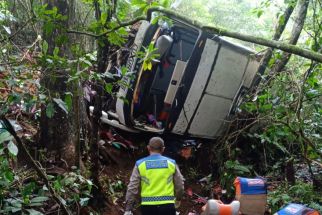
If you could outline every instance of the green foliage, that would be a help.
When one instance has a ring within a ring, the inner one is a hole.
[[[9,10],[8,5],[6,1],[1,1],[0,4],[0,26],[1,24],[0,33],[0,40],[5,39],[11,36],[12,32],[10,27],[9,25],[16,20],[16,19]],[[3,55],[6,53],[6,47],[4,46],[2,46],[0,51],[0,60],[2,56]]]
[[[48,118],[52,118],[54,115],[55,110],[54,109],[54,104],[51,102],[47,104],[46,111],[46,115]]]
[[[53,98],[53,101],[67,114],[68,112],[68,107],[64,101],[58,98]]]
[[[64,106],[66,106],[67,112],[71,111],[72,109],[72,93],[68,92],[66,92],[65,95],[64,102]]]
[[[303,162],[303,157],[313,160],[321,161],[322,144],[321,135],[321,122],[322,124],[321,112],[322,108],[321,103],[322,88],[321,75],[321,65],[312,63],[294,56],[288,64],[286,69],[272,78],[271,71],[267,70],[262,77],[263,84],[259,86],[257,94],[250,97],[247,102],[243,104],[242,109],[258,119],[259,123],[248,134],[252,141],[257,142],[257,145],[262,147],[264,155],[262,159],[265,163],[267,170],[271,169],[275,177],[279,177],[284,174],[283,169],[285,165],[285,161],[290,158],[294,159],[298,162]],[[321,194],[314,191],[311,183],[304,183],[296,179],[297,183],[293,186],[282,183],[272,189],[275,189],[269,193],[269,203],[273,213],[289,202],[298,202],[321,211]],[[316,49],[317,39],[321,33],[321,31],[312,25],[316,21],[312,19],[310,24],[306,25],[310,32],[310,36],[302,40],[304,46],[313,50]],[[276,51],[269,63],[269,69],[282,58],[282,52]],[[278,22],[284,21],[281,15]],[[318,47],[322,45],[321,42]]]
[[[9,149],[8,144],[13,142],[12,141],[13,137],[5,130],[1,127],[0,131],[0,202],[3,198],[3,197],[7,190],[9,190],[10,186],[10,185],[14,179],[14,176],[12,171],[9,165],[9,161],[6,156],[7,154],[5,150],[7,147],[9,151]],[[16,153],[10,153],[14,156],[15,156]],[[0,125],[1,126],[1,122]]]
[[[117,204],[116,202],[119,198],[123,197],[123,194],[126,190],[126,184],[121,180],[120,179],[119,175],[116,175],[116,178],[112,179],[106,176],[104,176],[100,177],[101,184],[104,191],[112,203]]]
[[[153,7],[157,6],[165,8],[169,8],[171,6],[172,0],[158,0],[152,1],[138,0],[134,0],[131,2],[133,7],[135,8],[134,15],[137,16],[138,16],[142,14],[146,13],[149,8],[149,7]]]
[[[120,180],[117,180],[113,182],[110,182],[110,186],[109,188],[111,193],[113,193],[123,191],[126,187],[124,183]]]
[[[317,159],[316,151],[311,148],[313,144],[317,150],[322,150],[321,131],[321,126],[322,122],[321,117],[321,107],[320,97],[322,94],[322,86],[320,81],[321,75],[321,66],[316,66],[303,83],[300,79],[302,74],[296,72],[300,72],[296,69],[291,73],[284,73],[279,75],[272,83],[271,87],[262,91],[259,95],[243,105],[242,109],[254,114],[259,114],[263,122],[263,126],[257,134],[250,134],[249,136],[257,138],[266,146],[267,152],[270,156],[274,154],[274,150],[280,150],[284,155],[293,154],[298,154],[308,152],[307,156],[312,159]],[[308,141],[312,144],[308,146]],[[305,68],[307,69],[308,64]]]
[[[143,70],[151,70],[152,68],[152,62],[156,60],[159,56],[160,55],[155,53],[157,49],[158,48],[155,48],[153,43],[150,43],[148,47],[143,47],[144,49],[144,51],[141,51],[137,52],[137,57],[140,58],[140,62],[143,62]]]
[[[51,195],[50,195],[46,186],[40,186],[41,183],[37,182],[38,178],[32,175],[27,170],[14,171],[10,164],[10,160],[14,160],[18,152],[18,149],[12,141],[11,135],[0,125],[1,130],[0,131],[0,214],[12,214],[18,212],[22,214],[26,213],[33,214],[43,214],[36,208],[44,207],[50,199]],[[84,206],[87,204],[90,197],[90,193],[93,185],[91,181],[76,173],[71,172],[56,178],[54,177],[48,177],[56,192],[61,196],[62,196],[65,203],[68,207],[73,207],[77,204]],[[7,152],[11,154],[10,158]]]
[[[199,172],[197,167],[189,167],[185,176],[185,179],[188,181],[194,182],[199,176],[200,174],[200,172]]]
[[[39,186],[33,178],[31,182],[24,183],[24,177],[31,177],[22,175],[27,171],[23,171],[19,174],[13,172],[6,162],[3,162],[1,155],[0,157],[1,165],[0,167],[2,171],[0,175],[5,174],[5,177],[0,177],[1,186],[0,187],[0,210],[1,214],[11,214],[16,212],[34,214],[42,214],[38,208],[41,207],[46,207],[49,203],[51,197],[46,186]],[[76,205],[86,206],[90,198],[90,192],[93,185],[90,181],[78,174],[72,172],[62,176],[60,176],[56,179],[51,181],[56,191],[64,199],[62,199],[68,207],[76,207]],[[2,192],[6,190],[11,192]]]
[[[128,35],[127,30],[126,32],[125,28],[121,28],[116,31],[112,32],[107,35],[108,39],[109,42],[114,45],[120,46],[124,44]]]
[[[18,149],[12,140],[13,137],[5,130],[0,125],[0,191],[0,214],[10,214],[18,212],[22,213],[26,211],[30,214],[43,214],[38,211],[31,208],[42,206],[44,202],[50,199],[42,193],[36,186],[34,181],[25,183],[20,178],[19,174],[15,172],[12,168],[10,164],[10,160],[14,160],[18,153]],[[4,150],[6,147],[11,156],[9,158],[6,150]],[[37,190],[38,189],[38,192],[34,192]]]
[[[279,183],[277,187],[275,187],[274,191],[269,192],[268,195],[268,201],[269,205],[272,210],[273,214],[277,211],[282,207],[291,202],[297,203],[304,204],[311,208],[315,209],[319,211],[322,211],[321,197],[320,194],[314,191],[312,185],[308,183],[299,182],[293,186],[288,185]]]
[[[220,172],[224,173],[222,174],[221,175],[219,181],[220,181],[220,185],[226,189],[227,191],[227,196],[232,197],[235,195],[235,191],[233,183],[236,177],[241,176],[243,177],[252,175],[252,167],[241,164],[239,161],[238,161],[229,160],[224,163],[224,166],[220,167],[219,173]]]
[[[36,4],[34,7],[34,12],[36,16],[36,18],[43,21],[43,28],[44,34],[48,36],[52,34],[54,29],[58,28],[63,29],[64,29],[62,22],[67,20],[67,16],[63,16],[63,15],[59,13],[57,7],[50,8],[49,9],[48,4],[39,5],[41,4]]]
[[[2,121],[0,121],[0,156],[4,156],[6,153],[5,154],[4,150],[7,149],[9,153],[13,156],[17,156],[18,152],[18,148],[14,142],[13,141],[14,138],[12,136],[9,132],[5,130],[4,126],[2,125]]]
[[[70,172],[68,173],[67,173],[62,176],[58,176],[52,183],[55,190],[59,195],[63,197],[65,204],[71,206],[75,205],[79,203],[80,205],[85,206],[87,205],[91,195],[90,195],[93,184],[91,181],[78,174],[74,172]]]
[[[271,1],[269,0],[264,0],[266,1],[261,1],[260,5],[252,10],[252,13],[256,14],[256,15],[259,19],[264,13],[267,8],[271,5]]]
[[[18,149],[16,145],[11,141],[9,141],[8,146],[7,144],[8,150],[12,155],[17,156],[18,152]]]

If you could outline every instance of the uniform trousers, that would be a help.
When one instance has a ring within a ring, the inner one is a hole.
[[[176,215],[175,205],[173,203],[171,204],[152,205],[141,205],[141,211],[142,215]]]

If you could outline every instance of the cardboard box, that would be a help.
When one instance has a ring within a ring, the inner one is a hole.
[[[234,184],[236,191],[236,197],[235,195],[236,200],[240,201],[240,212],[245,215],[262,215],[265,213],[267,202],[267,187],[266,180],[262,178],[247,178],[237,177],[234,182]]]
[[[236,195],[236,200],[240,201],[240,212],[245,215],[263,215],[265,212],[267,201],[267,195],[265,194],[258,194],[256,195]]]

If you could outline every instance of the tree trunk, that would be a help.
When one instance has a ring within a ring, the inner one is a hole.
[[[273,38],[273,40],[279,40],[282,34],[283,33],[288,22],[290,17],[293,12],[294,8],[294,2],[291,2],[286,9],[283,14],[283,15],[280,16],[278,20],[278,24],[275,27],[275,32]],[[273,49],[272,48],[268,48],[265,53],[263,59],[262,57],[261,65],[263,66],[267,66],[269,61],[271,58],[273,51]]]
[[[96,92],[94,99],[94,107],[92,119],[92,125],[90,153],[91,161],[91,179],[95,185],[92,190],[93,197],[91,200],[92,205],[100,208],[104,206],[104,195],[102,192],[101,186],[99,180],[99,171],[100,167],[99,158],[99,147],[98,143],[99,139],[99,124],[102,113],[102,98],[104,95],[104,86],[102,86],[102,81],[97,80],[94,85],[94,89]],[[98,49],[97,52],[97,68],[96,73],[104,73],[107,67],[107,59],[110,46],[109,42],[108,42],[107,38],[100,38],[97,42]],[[101,10],[99,2],[96,0],[94,2],[95,12],[95,16],[97,20],[101,20]],[[106,22],[107,24],[110,20],[112,15],[109,10]]]
[[[308,7],[309,3],[309,0],[299,0],[297,6],[297,13],[295,18],[294,23],[289,41],[290,44],[295,45],[297,42],[303,28],[306,17]],[[275,74],[282,71],[288,62],[292,54],[285,52],[282,55],[281,59],[279,59],[272,69],[272,73]]]
[[[73,94],[72,99],[72,107],[68,114],[54,102],[55,106],[55,112],[52,118],[48,118],[46,115],[46,108],[42,109],[40,125],[40,142],[48,151],[48,156],[55,156],[56,160],[62,163],[64,168],[68,169],[72,166],[79,166],[80,153],[79,152],[79,146],[80,134],[82,123],[81,119],[86,117],[85,107],[82,97],[81,87],[79,82],[71,82],[67,84],[68,72],[64,69],[50,69],[44,73],[41,81],[42,87],[44,87],[50,101],[55,98],[61,98],[63,101],[66,92],[70,92]],[[74,8],[75,4],[75,0],[46,0],[49,9],[55,7],[58,9],[58,13],[64,16],[67,16],[67,20],[59,21],[50,35],[44,33],[43,39],[48,42],[48,54],[52,55],[55,47],[59,47],[59,56],[67,58],[72,58],[71,47],[72,38],[67,36],[66,29],[75,21],[73,17],[75,12]],[[68,39],[64,42],[61,42],[62,39]]]
[[[286,179],[289,184],[294,185],[296,181],[295,176],[295,172],[293,159],[290,159],[286,161],[285,169],[285,173]]]

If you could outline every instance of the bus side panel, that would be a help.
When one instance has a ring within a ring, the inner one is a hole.
[[[251,58],[249,62],[243,79],[244,79],[244,81],[243,86],[244,86],[249,89],[252,85],[255,77],[258,72],[259,66],[260,66],[260,62],[255,59],[256,58]]]
[[[234,102],[234,99],[240,88],[243,82],[243,78],[248,64],[249,55],[235,50],[231,47],[223,44],[220,49],[215,66],[205,91],[200,103],[188,129],[188,133],[194,136],[209,138],[214,138],[220,135],[225,127],[224,122]]]
[[[189,133],[194,136],[212,139],[217,136],[218,132],[222,130],[224,126],[224,118],[228,115],[230,108],[232,104],[232,100],[205,94],[196,113],[192,123],[189,129]]]
[[[217,96],[229,99],[234,99],[234,98],[240,87],[245,70],[248,62],[248,58],[246,55],[239,53],[232,49],[225,46],[222,46],[219,54],[217,62],[215,66],[215,69],[211,77],[208,85],[206,91],[207,94],[211,94]]]
[[[183,76],[181,81],[180,86],[175,96],[174,102],[173,103],[171,109],[170,115],[166,125],[166,131],[171,131],[176,122],[179,117],[188,94],[192,83],[195,77],[195,76],[201,57],[207,38],[207,34],[203,32],[199,31],[199,36],[195,45],[184,72],[184,76]]]
[[[218,46],[218,42],[208,39],[207,39],[196,74],[188,94],[186,101],[177,121],[172,131],[178,134],[184,134],[187,129],[189,121],[190,121],[196,109],[201,98],[203,92],[206,86],[207,80],[211,72],[212,66],[214,61],[217,54]]]

